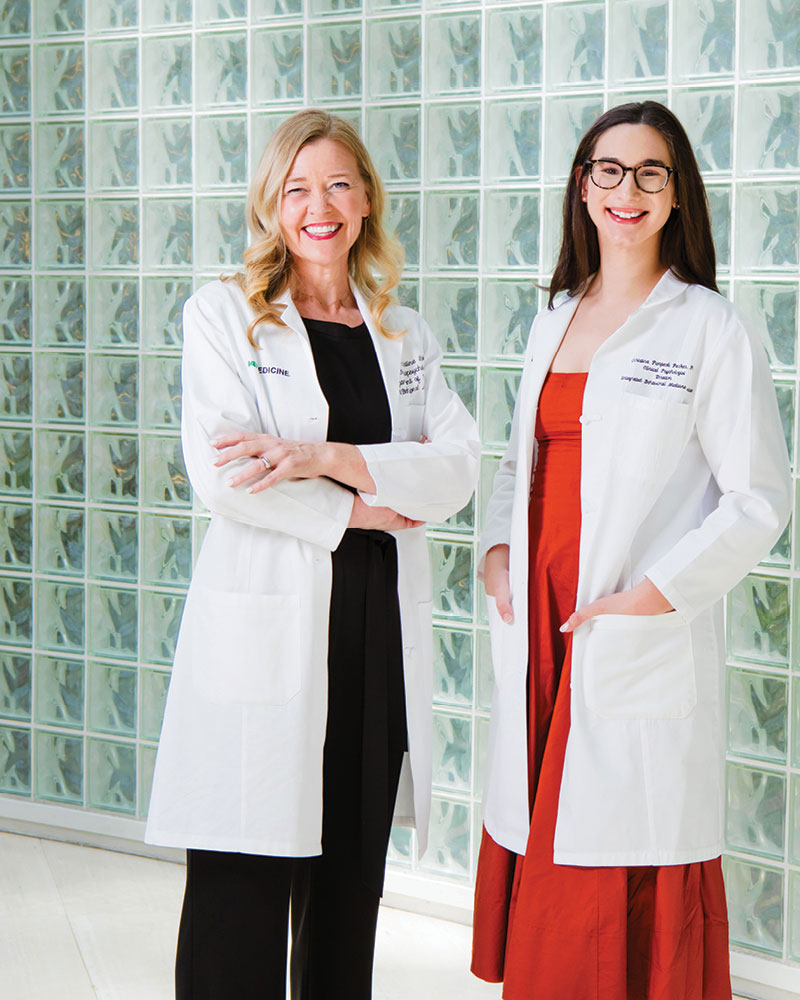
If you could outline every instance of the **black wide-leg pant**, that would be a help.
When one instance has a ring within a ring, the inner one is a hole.
[[[323,765],[322,855],[308,858],[288,858],[197,850],[187,850],[187,881],[176,956],[176,1000],[285,1000],[288,926],[291,911],[291,1000],[370,1000],[374,947],[386,852],[403,755],[407,747],[395,540],[382,532],[348,531],[334,555],[329,637],[329,678],[328,717]]]

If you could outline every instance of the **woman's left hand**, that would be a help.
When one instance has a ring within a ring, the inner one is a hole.
[[[575,611],[561,627],[561,631],[566,633],[571,632],[588,620],[599,615],[609,614],[632,615],[656,615],[666,613],[675,609],[649,579],[645,577],[643,581],[631,589],[600,598]]]
[[[263,477],[249,488],[249,492],[257,493],[287,478],[313,478],[330,474],[325,459],[327,442],[303,442],[284,439],[265,433],[241,432],[221,437],[211,442],[219,453],[214,466],[221,467],[234,460],[250,457],[252,460],[244,464],[228,481],[228,486],[235,487],[258,476]]]

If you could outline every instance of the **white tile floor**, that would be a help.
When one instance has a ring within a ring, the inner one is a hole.
[[[112,852],[4,833],[0,835],[0,999],[5,1000],[171,1000],[172,972],[175,939],[183,889],[184,869],[178,865]],[[470,927],[383,907],[380,914],[373,1000],[498,1000],[501,987],[481,983],[469,974]]]

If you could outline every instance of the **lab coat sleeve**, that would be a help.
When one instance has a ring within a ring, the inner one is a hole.
[[[223,435],[240,431],[265,432],[254,400],[236,372],[231,337],[246,335],[244,329],[227,330],[220,315],[206,302],[194,295],[186,304],[184,311],[182,442],[188,474],[193,487],[204,504],[213,512],[239,522],[292,535],[332,551],[336,548],[348,524],[353,504],[353,493],[325,478],[285,480],[258,494],[247,493],[247,484],[232,489],[226,483],[243,460],[218,467],[213,464],[218,455],[210,442]]]
[[[687,621],[722,598],[768,553],[783,530],[790,515],[792,485],[788,457],[773,385],[765,351],[731,310],[720,334],[720,339],[698,380],[697,429],[700,443],[722,495],[717,506],[694,531],[689,532],[645,573]]]
[[[475,422],[456,393],[448,387],[441,369],[441,349],[426,324],[420,320],[425,385],[423,433],[427,441],[394,441],[390,443],[358,446],[376,486],[376,493],[359,493],[367,505],[387,507],[415,520],[442,522],[465,506],[474,491],[479,469],[480,443]]]

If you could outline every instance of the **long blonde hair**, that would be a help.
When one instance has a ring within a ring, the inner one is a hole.
[[[391,292],[400,280],[404,257],[401,245],[384,230],[382,222],[386,199],[385,190],[368,153],[355,128],[343,118],[314,108],[298,111],[279,126],[265,148],[250,184],[246,208],[247,223],[253,240],[244,253],[245,271],[232,277],[242,288],[257,317],[247,329],[248,340],[255,345],[253,330],[263,321],[285,326],[281,317],[282,308],[272,303],[289,285],[292,269],[292,258],[281,233],[279,215],[284,183],[298,152],[305,146],[318,139],[325,138],[338,142],[353,154],[370,203],[370,211],[349,254],[349,272],[356,286],[368,294],[371,314],[384,335],[393,335],[382,323],[383,313],[393,300]]]

